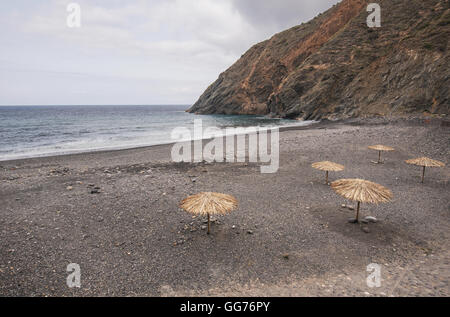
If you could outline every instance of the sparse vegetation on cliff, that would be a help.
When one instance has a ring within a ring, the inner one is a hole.
[[[378,1],[382,10],[382,23],[380,28],[368,28],[366,24],[368,0],[345,0],[308,22],[275,35],[270,39],[254,46],[226,71],[209,87],[189,111],[199,113],[246,114],[267,114],[278,117],[308,119],[335,119],[370,116],[427,113],[447,116],[449,112],[450,60],[447,48],[450,32],[450,9],[448,0],[401,0],[397,1],[385,0]]]

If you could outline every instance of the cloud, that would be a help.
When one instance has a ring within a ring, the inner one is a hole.
[[[311,19],[319,13],[325,11],[340,0],[285,0],[281,1],[265,0],[232,0],[233,5],[247,21],[253,25],[265,30],[274,31],[274,29],[282,30],[294,26]]]
[[[216,77],[234,62],[252,45],[269,37],[275,33],[313,17],[338,1],[324,0],[307,1],[303,0],[286,0],[282,1],[260,0],[158,0],[151,1],[137,0],[122,1],[116,0],[74,0],[81,5],[81,28],[68,28],[66,24],[68,0],[49,0],[29,5],[28,1],[18,0],[13,2],[3,2],[0,6],[0,35],[4,43],[0,56],[0,76],[8,76],[18,82],[10,82],[15,88],[4,86],[0,88],[0,99],[4,102],[20,103],[20,88],[29,96],[39,96],[35,103],[58,102],[73,91],[74,102],[91,104],[91,100],[104,100],[100,103],[176,103],[183,101],[191,104]],[[39,93],[33,90],[33,80],[38,80],[40,71]],[[74,89],[60,86],[62,82]],[[31,77],[26,70],[35,74]],[[99,95],[106,92],[104,99]]]

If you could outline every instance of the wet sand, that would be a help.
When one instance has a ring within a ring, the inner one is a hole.
[[[450,128],[437,119],[373,119],[321,123],[307,128],[285,129],[280,135],[280,168],[276,174],[260,174],[260,163],[173,163],[170,158],[171,145],[0,162],[0,296],[172,296],[185,295],[275,296],[449,296],[450,258],[449,231],[450,219],[449,168],[426,169],[425,184],[420,184],[421,169],[404,163],[409,158],[427,156],[448,163],[450,138]],[[334,193],[324,182],[324,174],[311,168],[311,162],[329,160],[345,165],[344,172],[330,173],[330,181],[340,178],[362,178],[382,184],[393,191],[394,199],[390,204],[362,205],[361,215],[377,217],[378,223],[351,224],[346,221],[355,212],[341,205],[355,206]],[[234,195],[239,201],[239,208],[231,214],[214,219],[210,235],[206,235],[204,219],[188,215],[178,208],[179,200],[199,191],[216,191]],[[69,288],[66,284],[68,263],[78,263],[81,268],[81,288]],[[374,262],[381,266],[381,288],[368,288],[366,266]],[[380,143],[394,147],[396,151],[383,154],[384,164],[370,163],[379,156],[366,146]]]

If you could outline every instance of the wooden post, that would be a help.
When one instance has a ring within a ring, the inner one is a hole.
[[[207,234],[210,234],[210,215],[209,212],[207,216],[208,218],[208,225]]]
[[[424,183],[425,167],[426,166],[423,166],[423,170],[421,183]]]
[[[359,223],[359,214],[360,206],[360,202],[358,201],[357,205],[356,218],[356,222]]]

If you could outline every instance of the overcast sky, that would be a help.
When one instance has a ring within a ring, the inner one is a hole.
[[[192,104],[207,87],[211,83],[252,45],[268,38],[276,33],[310,19],[334,5],[338,0],[128,0],[80,0],[76,1],[54,0],[15,0],[0,2],[0,105],[19,105],[38,104],[42,105],[91,104]],[[67,28],[67,4],[77,2],[81,8],[81,28]]]

